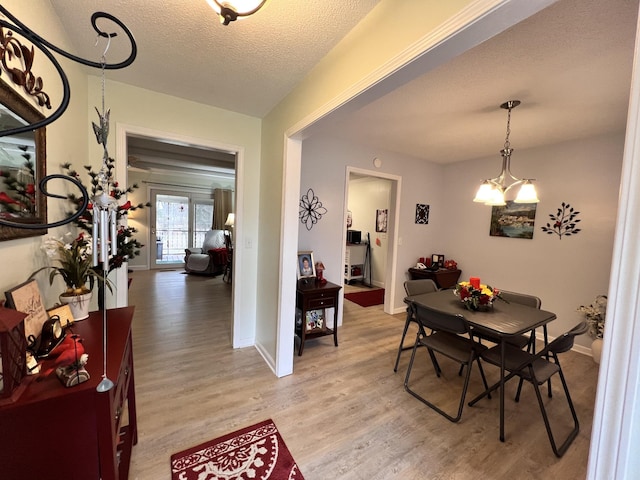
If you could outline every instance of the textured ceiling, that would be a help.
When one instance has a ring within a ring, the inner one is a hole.
[[[506,100],[517,99],[523,103],[512,112],[510,141],[516,152],[523,149],[612,132],[625,131],[638,7],[638,0],[562,0],[426,74],[347,114],[336,114],[312,128],[313,132],[339,137],[382,149],[399,152],[438,163],[447,163],[499,154],[505,140],[507,112],[499,107]]]
[[[442,164],[498,154],[504,142],[507,113],[498,106],[508,99],[520,99],[523,104],[513,111],[511,142],[516,151],[624,129],[630,85],[638,0],[561,0],[537,14],[445,64],[413,80],[398,85],[391,93],[351,103],[306,130],[309,135],[320,134],[341,137],[380,149],[395,151]],[[101,53],[93,47],[95,35],[88,20],[93,11],[102,10],[114,14],[130,27],[139,43],[139,57],[130,68],[107,73],[111,79],[261,118],[270,111],[346,33],[376,5],[379,0],[271,0],[255,16],[222,27],[205,0],[165,0],[161,3],[149,0],[50,0],[80,54],[97,60]],[[121,60],[124,56],[114,45],[107,56],[110,62]],[[384,81],[394,83],[394,75]]]
[[[102,51],[95,47],[95,34],[90,22],[91,13],[102,10],[117,17],[132,31],[138,45],[138,57],[129,68],[107,73],[110,79],[253,116],[263,117],[303,79],[313,66],[377,4],[380,0],[269,0],[264,7],[251,17],[223,26],[205,0],[50,0],[77,51],[81,56],[99,61]],[[110,64],[123,60],[126,55],[114,41],[106,57]]]

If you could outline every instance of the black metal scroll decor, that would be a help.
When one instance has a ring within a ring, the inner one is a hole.
[[[299,217],[301,222],[306,226],[307,230],[311,230],[314,225],[320,220],[323,215],[327,213],[327,209],[322,204],[312,189],[308,189],[308,192],[301,197],[299,205]]]
[[[553,223],[548,223],[540,228],[549,235],[555,234],[559,236],[557,237],[561,240],[563,236],[569,236],[577,234],[582,230],[576,226],[581,220],[576,217],[581,213],[575,210],[569,203],[562,202],[560,208],[558,208],[556,214],[548,214]]]
[[[63,97],[59,106],[50,116],[26,125],[0,131],[0,137],[13,135],[42,128],[57,120],[68,107],[70,98],[70,88],[68,78],[53,52],[86,66],[111,70],[124,68],[132,64],[137,55],[137,46],[131,31],[116,16],[103,12],[95,12],[91,17],[91,23],[98,36],[111,40],[118,33],[108,33],[97,27],[97,21],[102,18],[110,20],[119,26],[129,39],[131,51],[128,57],[122,62],[110,64],[92,61],[76,56],[61,49],[37,34],[11,14],[4,6],[0,5],[0,12],[5,18],[0,17],[0,77],[3,73],[10,77],[13,83],[23,88],[27,94],[33,96],[38,105],[51,110],[50,97],[43,89],[44,85],[41,77],[35,75],[32,70],[35,51],[34,47],[41,51],[53,65],[58,73],[62,83]],[[77,219],[88,206],[89,197],[86,188],[77,180],[66,175],[55,174],[46,176],[39,181],[40,192],[49,198],[67,199],[67,196],[49,193],[46,184],[53,179],[60,179],[71,182],[81,191],[83,202],[78,211],[69,217],[57,222],[40,224],[16,222],[0,219],[0,225],[22,229],[39,229],[52,228],[70,223]],[[21,36],[34,45],[30,48],[25,46],[13,34]]]

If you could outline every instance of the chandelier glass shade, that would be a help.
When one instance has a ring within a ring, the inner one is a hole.
[[[510,122],[512,109],[519,105],[521,102],[517,100],[511,100],[502,104],[500,107],[508,110],[508,114],[506,135],[504,147],[500,152],[502,156],[502,171],[497,177],[484,180],[480,186],[473,201],[491,206],[501,206],[506,205],[506,201],[505,197],[508,191],[516,187],[520,187],[515,199],[514,203],[538,203],[539,201],[534,184],[532,183],[534,179],[521,179],[513,175],[510,170],[510,161],[513,150],[510,146],[509,138],[510,134]]]
[[[207,0],[207,2],[220,17],[220,20],[223,25],[227,25],[231,22],[253,14],[263,7],[267,0]]]

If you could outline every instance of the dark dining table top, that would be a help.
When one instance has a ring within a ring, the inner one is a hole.
[[[454,294],[454,290],[449,289],[436,292],[405,297],[405,302],[413,302],[448,314],[461,315],[475,328],[483,329],[500,336],[509,336],[523,334],[548,323],[556,318],[555,313],[511,302],[508,303],[500,299],[495,300],[492,307],[486,310],[476,311],[471,311],[466,308],[458,296]]]

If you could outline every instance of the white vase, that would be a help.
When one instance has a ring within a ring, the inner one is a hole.
[[[592,356],[595,363],[599,364],[600,362],[602,350],[603,342],[603,340],[599,338],[596,338],[592,343],[591,347],[592,351]]]
[[[60,295],[59,299],[62,304],[68,304],[71,310],[73,317],[74,321],[86,319],[89,315],[89,308],[92,295],[91,291],[85,294],[68,296],[66,295]]]

